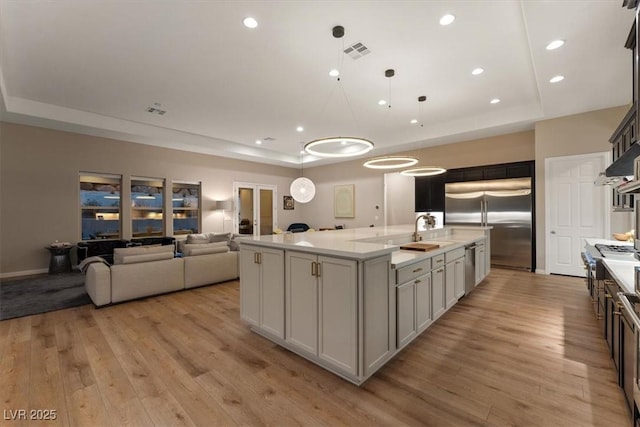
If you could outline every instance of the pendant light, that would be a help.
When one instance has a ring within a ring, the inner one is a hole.
[[[293,181],[290,186],[290,191],[291,195],[296,202],[303,203],[307,203],[311,201],[314,197],[316,192],[315,185],[311,180],[303,176],[303,167],[304,159],[301,151],[301,176]]]
[[[374,143],[364,138],[352,136],[347,137],[341,136],[332,136],[314,140],[305,144],[304,151],[314,156],[323,158],[333,158],[357,156],[364,154],[372,150],[374,146]],[[346,93],[341,83],[340,71],[336,70],[332,70],[332,75],[337,76],[336,81],[345,99],[354,122],[355,118],[347,97]],[[333,37],[340,40],[344,35],[344,27],[340,26],[335,26],[332,30]],[[344,58],[344,43],[341,50],[341,57]]]

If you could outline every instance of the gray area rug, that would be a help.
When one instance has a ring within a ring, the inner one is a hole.
[[[0,320],[24,316],[73,307],[92,303],[85,290],[84,283],[85,276],[79,272],[73,272],[64,274],[35,276],[28,278],[17,278],[0,280]]]

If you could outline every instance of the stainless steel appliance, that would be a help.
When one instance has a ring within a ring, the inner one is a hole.
[[[533,204],[531,182],[531,177],[526,178],[518,178],[452,183],[445,184],[445,208],[444,221],[446,225],[467,225],[492,226],[491,235],[491,265],[530,270],[534,267],[533,252],[532,208]]]
[[[477,246],[474,242],[473,244],[465,246],[465,295],[467,295],[474,290],[476,281],[476,263],[475,254]]]

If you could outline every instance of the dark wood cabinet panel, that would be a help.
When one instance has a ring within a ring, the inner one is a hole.
[[[506,167],[485,167],[483,171],[483,177],[485,180],[498,179],[503,179],[507,177],[507,171]]]
[[[435,176],[415,177],[415,212],[443,212],[444,210],[445,199],[444,192],[444,176],[442,175]]]

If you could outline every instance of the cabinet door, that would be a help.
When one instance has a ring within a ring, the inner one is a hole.
[[[298,252],[287,252],[286,263],[286,341],[295,347],[317,356],[318,344],[318,303],[317,280],[316,276],[312,274],[312,267],[316,261],[317,256]]]
[[[317,273],[319,290],[319,357],[337,367],[349,373],[357,375],[357,354],[358,342],[357,325],[358,311],[357,288],[358,271],[356,261],[330,257],[320,256],[318,260],[318,268]]]
[[[454,305],[457,301],[456,290],[455,288],[456,278],[455,262],[451,262],[445,265],[445,305],[447,309]]]
[[[391,255],[365,261],[363,276],[366,284],[363,288],[363,306],[364,376],[368,375],[384,363],[396,349],[396,340],[395,336],[396,326],[396,291],[395,282],[391,278]]]
[[[620,317],[620,325],[621,347],[620,351],[621,363],[621,384],[623,389],[627,404],[631,412],[633,412],[634,402],[633,394],[634,390],[634,369],[636,345],[634,327],[636,326],[632,323],[627,321],[626,315],[623,313]]]
[[[415,322],[416,318],[415,311],[415,284],[413,280],[397,287],[397,344],[398,348],[402,348],[405,345],[416,335],[417,331]]]
[[[413,281],[415,286],[416,312],[416,326],[418,333],[424,329],[430,324],[432,319],[431,312],[431,274],[429,273],[418,278]]]
[[[260,326],[267,331],[277,336],[283,340],[285,336],[285,299],[284,254],[282,250],[263,248],[260,257],[261,279],[261,319]]]
[[[256,326],[260,324],[260,266],[257,262],[259,252],[258,248],[245,245],[241,245],[239,253],[240,259],[240,286],[241,318],[245,321]]]
[[[445,269],[446,268],[442,267],[432,271],[432,312],[433,320],[436,320],[445,310]]]
[[[455,293],[457,299],[461,298],[465,293],[465,271],[464,258],[460,258],[454,262],[455,278]]]

